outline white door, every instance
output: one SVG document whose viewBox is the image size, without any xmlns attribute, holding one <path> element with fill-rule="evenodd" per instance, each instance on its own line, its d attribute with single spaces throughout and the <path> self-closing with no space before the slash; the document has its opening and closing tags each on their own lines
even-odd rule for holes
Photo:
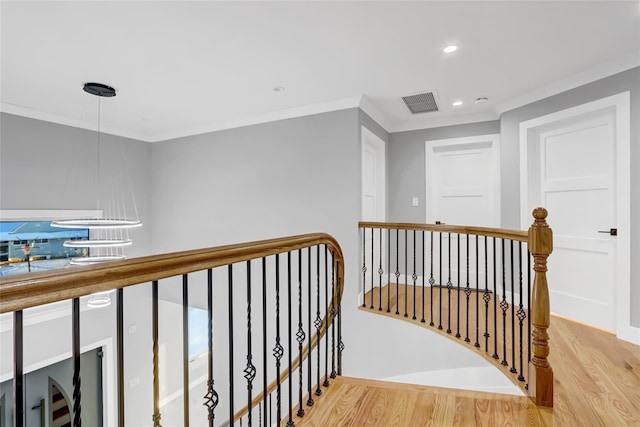
<svg viewBox="0 0 640 427">
<path fill-rule="evenodd" d="M 386 192 L 385 165 L 385 144 L 382 140 L 366 128 L 362 126 L 362 213 L 361 217 L 362 221 L 383 222 L 387 219 L 385 213 L 386 207 L 385 196 Z M 369 228 L 364 230 L 364 246 L 360 264 L 366 264 L 366 271 L 363 278 L 365 294 L 371 288 L 372 278 L 375 286 L 379 285 L 379 278 L 378 271 L 382 254 L 380 250 L 380 232 L 377 228 L 373 231 Z M 381 238 L 386 239 L 384 231 Z"/>
<path fill-rule="evenodd" d="M 525 218 L 535 206 L 544 206 L 549 212 L 548 221 L 554 233 L 554 249 L 549 259 L 547 276 L 549 284 L 551 311 L 608 330 L 616 331 L 616 278 L 617 236 L 609 231 L 619 227 L 617 216 L 619 201 L 616 170 L 616 110 L 612 108 L 600 108 L 571 114 L 541 122 L 536 126 L 525 126 L 526 146 L 522 147 L 526 156 L 523 165 L 528 172 L 527 187 L 523 189 L 527 204 L 523 214 L 523 223 L 532 221 Z"/>
<path fill-rule="evenodd" d="M 499 217 L 500 208 L 499 195 L 499 135 L 486 135 L 434 141 L 426 141 L 426 169 L 427 173 L 426 190 L 426 223 L 433 223 L 437 221 L 449 224 L 498 227 L 500 222 Z"/>
</svg>

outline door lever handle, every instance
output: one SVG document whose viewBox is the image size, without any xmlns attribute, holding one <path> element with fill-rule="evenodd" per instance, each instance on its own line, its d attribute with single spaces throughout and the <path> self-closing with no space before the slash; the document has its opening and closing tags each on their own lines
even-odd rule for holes
<svg viewBox="0 0 640 427">
<path fill-rule="evenodd" d="M 617 236 L 617 228 L 611 228 L 610 230 L 600 231 L 597 232 L 600 233 L 606 233 L 611 235 L 612 236 Z"/>
</svg>

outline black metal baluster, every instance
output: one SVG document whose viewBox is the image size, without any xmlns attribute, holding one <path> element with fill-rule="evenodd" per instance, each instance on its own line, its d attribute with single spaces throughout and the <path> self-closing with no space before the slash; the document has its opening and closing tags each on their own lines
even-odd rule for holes
<svg viewBox="0 0 640 427">
<path fill-rule="evenodd" d="M 457 237 L 457 287 L 456 285 L 457 291 L 457 330 L 455 335 L 457 339 L 461 337 L 460 330 L 460 292 L 461 288 L 460 285 L 461 281 L 460 260 L 460 235 L 458 232 Z"/>
<path fill-rule="evenodd" d="M 182 333 L 183 339 L 182 353 L 183 359 L 183 424 L 187 427 L 189 424 L 189 326 L 188 303 L 188 276 L 183 273 L 182 280 L 182 323 L 183 329 Z"/>
<path fill-rule="evenodd" d="M 488 352 L 488 342 L 490 335 L 488 330 L 489 324 L 489 305 L 491 298 L 490 292 L 488 288 L 489 273 L 488 268 L 488 236 L 484 236 L 484 250 L 485 262 L 484 260 L 485 268 L 485 288 L 484 292 L 483 299 L 485 303 L 485 330 L 484 334 L 485 340 L 485 352 L 489 353 Z"/>
<path fill-rule="evenodd" d="M 287 254 L 287 272 L 288 294 L 288 409 L 288 418 L 287 427 L 293 427 L 294 423 L 292 419 L 293 409 L 293 383 L 292 360 L 292 353 L 293 349 L 292 338 L 293 335 L 292 330 L 292 285 L 291 262 L 291 253 L 290 250 Z"/>
<path fill-rule="evenodd" d="M 500 363 L 504 366 L 508 365 L 506 358 L 506 312 L 508 308 L 508 304 L 506 300 L 506 287 L 505 254 L 505 242 L 503 237 L 502 242 L 502 249 L 501 253 L 502 261 L 502 292 L 503 290 L 502 300 L 500 304 L 500 307 L 502 311 L 503 327 L 503 359 Z"/>
<path fill-rule="evenodd" d="M 229 413 L 230 415 L 229 420 L 232 425 L 234 422 L 234 371 L 234 348 L 233 344 L 234 340 L 233 313 L 233 264 L 228 264 L 228 304 L 229 332 L 228 336 L 229 344 L 229 402 Z"/>
<path fill-rule="evenodd" d="M 321 369 L 320 365 L 321 361 L 321 340 L 320 330 L 323 324 L 322 320 L 320 316 L 320 245 L 316 245 L 316 250 L 317 258 L 316 256 L 317 272 L 317 288 L 316 311 L 316 317 L 315 322 L 317 341 L 317 362 L 316 381 L 317 379 L 315 394 L 316 396 L 320 396 L 322 394 L 322 390 L 320 388 L 321 383 L 320 381 L 321 373 Z"/>
<path fill-rule="evenodd" d="M 345 348 L 344 342 L 342 340 L 342 322 L 341 309 L 342 305 L 341 301 L 342 297 L 342 285 L 341 281 L 342 279 L 339 274 L 337 278 L 338 286 L 338 310 L 337 314 L 338 318 L 337 322 L 338 324 L 338 360 L 337 365 L 338 371 L 338 375 L 342 376 L 342 354 Z M 338 260 L 337 265 L 337 271 L 340 271 L 340 263 Z"/>
<path fill-rule="evenodd" d="M 416 282 L 417 278 L 416 269 L 416 230 L 413 230 L 413 272 L 412 276 L 413 282 L 413 314 L 412 319 L 416 321 Z"/>
<path fill-rule="evenodd" d="M 263 316 L 262 320 L 263 326 L 262 332 L 263 342 L 263 395 L 262 400 L 265 404 L 264 409 L 264 423 L 265 427 L 269 426 L 268 422 L 266 402 L 267 392 L 267 319 L 267 279 L 266 258 L 262 257 L 262 297 L 263 295 L 262 304 L 262 312 Z M 280 373 L 278 369 L 275 376 L 279 377 Z"/>
<path fill-rule="evenodd" d="M 425 316 L 425 287 L 426 273 L 425 260 L 425 232 L 426 231 L 422 230 L 422 267 L 422 312 L 421 323 L 426 323 Z"/>
<path fill-rule="evenodd" d="M 374 296 L 374 276 L 373 272 L 374 262 L 374 229 L 372 226 L 371 231 L 371 267 L 372 271 L 371 272 L 371 282 L 370 280 L 371 286 L 370 305 L 370 309 L 374 309 L 374 304 L 373 300 Z"/>
<path fill-rule="evenodd" d="M 367 269 L 366 264 L 366 228 L 362 228 L 362 234 L 363 244 L 362 242 L 363 264 L 361 269 L 363 276 L 362 286 L 363 292 L 363 296 L 362 307 L 366 307 L 366 273 Z"/>
<path fill-rule="evenodd" d="M 476 319 L 475 323 L 476 337 L 475 341 L 474 346 L 478 348 L 480 347 L 479 338 L 479 285 L 479 241 L 479 236 L 475 236 L 476 248 L 476 290 Z"/>
<path fill-rule="evenodd" d="M 336 332 L 336 325 L 337 307 L 335 303 L 336 299 L 335 287 L 336 283 L 335 278 L 335 253 L 336 252 L 332 251 L 332 277 L 331 281 L 332 285 L 331 309 L 332 325 L 332 339 L 331 348 L 332 352 L 331 357 L 331 365 L 332 367 L 330 376 L 332 379 L 336 377 L 336 344 L 335 340 Z"/>
<path fill-rule="evenodd" d="M 256 375 L 256 369 L 252 362 L 253 355 L 252 354 L 252 333 L 251 314 L 252 308 L 251 285 L 251 261 L 246 262 L 247 271 L 246 269 L 247 279 L 247 357 L 246 355 L 247 362 L 244 372 L 244 377 L 247 381 L 247 396 L 248 414 L 247 412 L 248 426 L 252 427 L 252 411 L 251 407 L 252 399 L 253 381 Z"/>
<path fill-rule="evenodd" d="M 24 393 L 24 379 L 23 375 L 24 371 L 24 347 L 23 324 L 23 310 L 14 311 L 13 318 L 13 397 L 14 423 L 16 427 L 24 427 L 24 402 L 25 398 Z"/>
<path fill-rule="evenodd" d="M 384 272 L 382 265 L 382 228 L 380 228 L 379 231 L 379 268 L 378 272 L 379 276 L 379 311 L 382 311 L 382 276 Z"/>
<path fill-rule="evenodd" d="M 510 248 L 511 280 L 511 302 L 510 306 L 512 325 L 511 331 L 512 341 L 511 345 L 512 357 L 510 372 L 515 373 L 517 372 L 515 358 L 515 346 L 516 348 L 515 339 L 515 284 L 514 273 L 515 269 L 514 262 L 514 241 L 510 239 Z"/>
<path fill-rule="evenodd" d="M 280 254 L 276 254 L 275 276 L 276 318 L 275 324 L 276 330 L 275 346 L 273 350 L 273 354 L 276 360 L 276 413 L 277 425 L 279 426 L 281 422 L 281 381 L 280 377 L 281 359 L 284 353 L 281 343 L 280 330 Z M 268 424 L 271 425 L 271 420 Z M 271 394 L 270 396 L 270 403 L 271 401 Z"/>
<path fill-rule="evenodd" d="M 123 314 L 124 306 L 123 287 L 116 290 L 116 312 L 117 334 L 117 348 L 116 361 L 117 365 L 116 369 L 117 375 L 118 414 L 118 427 L 124 427 L 125 413 L 124 384 L 124 313 Z"/>
<path fill-rule="evenodd" d="M 468 233 L 466 236 L 466 285 L 465 289 L 466 303 L 466 332 L 464 342 L 470 342 L 469 333 L 469 312 L 470 298 L 471 292 L 469 278 L 469 259 L 470 255 L 469 250 L 469 242 L 470 236 Z"/>
<path fill-rule="evenodd" d="M 498 335 L 497 326 L 498 321 L 497 312 L 498 297 L 497 290 L 497 273 L 496 260 L 497 256 L 496 245 L 496 237 L 493 237 L 493 286 L 494 300 L 493 298 L 494 306 L 493 314 L 494 326 L 494 352 L 491 358 L 499 359 L 498 350 L 498 340 L 497 342 Z"/>
<path fill-rule="evenodd" d="M 520 367 L 520 371 L 518 377 L 518 381 L 525 381 L 523 374 L 523 322 L 526 316 L 523 306 L 523 285 L 522 262 L 522 242 L 518 242 L 519 278 L 519 307 L 517 312 L 517 316 L 519 321 L 519 347 Z"/>
<path fill-rule="evenodd" d="M 308 320 L 308 333 L 309 341 L 307 378 L 308 394 L 307 406 L 313 406 L 314 402 L 312 395 L 312 360 L 313 354 L 311 346 L 312 334 L 312 323 L 311 319 L 312 303 L 312 295 L 311 272 L 311 247 L 307 247 L 308 261 L 307 267 L 308 277 L 308 304 L 307 308 Z M 302 357 L 301 359 L 300 358 L 302 364 Z"/>
<path fill-rule="evenodd" d="M 451 291 L 453 286 L 451 280 L 451 233 L 448 233 L 448 277 L 447 284 L 448 310 L 448 326 L 446 331 L 449 335 L 452 332 L 451 327 Z"/>
<path fill-rule="evenodd" d="M 433 271 L 433 267 L 434 263 L 433 258 L 434 249 L 433 230 L 430 233 L 430 276 L 429 280 L 430 288 L 430 320 L 429 325 L 434 327 L 433 314 L 433 290 L 435 282 Z"/>
<path fill-rule="evenodd" d="M 443 329 L 442 322 L 442 289 L 443 285 L 442 264 L 442 232 L 439 232 L 439 320 L 438 329 L 441 330 Z"/>
<path fill-rule="evenodd" d="M 390 244 L 391 236 L 391 230 L 389 227 L 387 235 L 388 239 L 388 255 L 387 272 L 388 276 L 387 285 L 387 311 L 389 314 L 390 310 L 390 294 L 391 282 L 390 278 L 391 272 L 391 249 L 390 251 L 391 243 Z"/>
<path fill-rule="evenodd" d="M 297 415 L 301 417 L 304 416 L 305 412 L 303 408 L 303 363 L 302 350 L 305 337 L 305 333 L 303 329 L 302 318 L 302 251 L 301 248 L 298 252 L 298 325 L 298 330 L 296 336 L 298 344 L 300 365 L 299 366 L 299 408 Z"/>
<path fill-rule="evenodd" d="M 323 384 L 324 387 L 328 387 L 330 385 L 328 379 L 329 373 L 328 369 L 329 355 L 329 347 L 328 349 L 329 341 L 329 320 L 330 316 L 329 311 L 328 297 L 329 293 L 328 286 L 328 247 L 325 243 L 325 305 L 326 309 L 325 316 L 325 378 Z"/>
<path fill-rule="evenodd" d="M 400 274 L 399 269 L 399 229 L 396 229 L 396 269 L 395 273 L 396 281 L 396 310 L 395 314 L 399 316 L 399 305 L 400 301 L 399 296 L 399 278 Z"/>
<path fill-rule="evenodd" d="M 154 406 L 154 412 L 152 417 L 153 425 L 155 427 L 161 427 L 160 421 L 161 417 L 159 401 L 159 361 L 158 346 L 159 324 L 158 301 L 158 281 L 152 281 L 152 329 L 153 351 L 153 384 Z M 231 412 L 233 418 L 233 411 L 232 413 Z"/>
<path fill-rule="evenodd" d="M 207 406 L 208 414 L 209 427 L 213 427 L 214 423 L 214 410 L 218 404 L 219 397 L 217 393 L 214 389 L 213 370 L 213 274 L 212 269 L 208 269 L 207 274 L 207 305 L 208 315 L 207 319 L 208 327 L 208 345 L 207 370 L 208 374 L 207 387 L 207 392 L 203 399 L 205 399 L 204 406 Z"/>
<path fill-rule="evenodd" d="M 404 317 L 408 317 L 407 307 L 408 301 L 408 286 L 407 282 L 408 264 L 408 252 L 407 248 L 408 242 L 408 236 L 407 234 L 409 230 L 405 229 L 404 238 L 405 243 L 404 258 L 405 262 L 404 275 Z"/>
<path fill-rule="evenodd" d="M 72 349 L 73 365 L 74 369 L 73 374 L 73 404 L 74 426 L 81 427 L 82 418 L 81 415 L 81 388 L 80 365 L 80 302 L 79 298 L 74 298 L 72 301 L 72 328 L 73 332 L 72 343 Z"/>
</svg>

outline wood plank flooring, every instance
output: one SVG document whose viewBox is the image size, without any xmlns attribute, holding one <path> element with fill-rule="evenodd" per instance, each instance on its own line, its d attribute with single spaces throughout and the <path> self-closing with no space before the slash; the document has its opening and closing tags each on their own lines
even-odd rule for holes
<svg viewBox="0 0 640 427">
<path fill-rule="evenodd" d="M 554 409 L 536 407 L 528 397 L 392 383 L 344 377 L 336 378 L 311 408 L 305 408 L 306 416 L 294 419 L 296 426 L 341 427 L 355 426 L 401 427 L 438 426 L 604 426 L 609 427 L 640 426 L 640 347 L 620 340 L 610 333 L 557 316 L 552 316 L 550 331 L 550 362 L 554 370 Z M 399 295 L 400 316 L 395 315 L 395 306 L 391 305 L 391 313 L 386 313 L 386 304 L 380 312 L 377 304 L 367 310 L 399 319 L 412 321 L 412 310 L 405 319 L 403 295 Z M 420 311 L 415 321 L 420 322 L 422 316 Z M 436 328 L 425 326 L 431 330 L 441 332 Z M 476 348 L 461 341 L 470 349 Z"/>
</svg>

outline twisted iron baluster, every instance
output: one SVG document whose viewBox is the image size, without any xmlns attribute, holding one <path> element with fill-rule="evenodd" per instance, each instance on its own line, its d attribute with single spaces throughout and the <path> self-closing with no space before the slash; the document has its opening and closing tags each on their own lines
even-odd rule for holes
<svg viewBox="0 0 640 427">
<path fill-rule="evenodd" d="M 426 231 L 422 230 L 422 284 L 422 312 L 421 323 L 425 323 L 425 287 L 426 273 L 425 268 L 426 270 L 425 263 L 425 232 Z"/>
<path fill-rule="evenodd" d="M 153 426 L 156 427 L 161 427 L 160 421 L 161 417 L 159 402 L 159 367 L 158 344 L 158 322 L 159 318 L 158 313 L 158 281 L 152 281 L 152 329 L 153 351 L 153 384 L 154 406 L 154 412 L 152 416 Z"/>
<path fill-rule="evenodd" d="M 372 268 L 371 277 L 371 282 L 370 280 L 371 286 L 370 305 L 370 309 L 374 309 L 374 300 L 373 302 L 374 294 L 374 276 L 373 272 L 374 264 L 374 229 L 372 226 L 371 231 L 371 239 L 372 237 L 371 246 L 372 246 L 371 251 L 371 270 Z"/>
<path fill-rule="evenodd" d="M 303 344 L 306 335 L 303 329 L 302 318 L 302 252 L 301 248 L 298 252 L 298 308 L 299 309 L 298 314 L 298 329 L 296 334 L 299 350 L 299 358 L 300 362 L 299 369 L 299 408 L 297 415 L 301 417 L 304 416 L 305 412 L 303 408 L 303 371 L 302 354 Z"/>
<path fill-rule="evenodd" d="M 435 282 L 433 271 L 433 264 L 434 266 L 433 255 L 434 244 L 433 237 L 433 230 L 430 233 L 430 276 L 429 280 L 430 288 L 430 320 L 429 325 L 434 327 L 433 314 L 433 290 Z"/>
<path fill-rule="evenodd" d="M 256 369 L 252 362 L 252 337 L 251 312 L 252 308 L 251 295 L 251 261 L 247 261 L 246 265 L 247 267 L 247 357 L 246 355 L 247 364 L 244 370 L 244 377 L 247 381 L 247 389 L 248 405 L 251 406 L 252 398 L 253 381 L 256 375 Z M 247 414 L 248 426 L 251 427 L 252 423 L 252 411 L 250 407 Z"/>
<path fill-rule="evenodd" d="M 291 258 L 291 254 L 290 250 L 287 254 L 287 262 L 288 304 L 288 373 L 288 408 L 289 406 L 287 427 L 293 427 L 294 423 L 292 419 L 293 407 L 293 388 L 292 355 L 293 346 L 292 341 L 293 332 L 292 334 L 292 289 Z"/>
<path fill-rule="evenodd" d="M 387 285 L 387 308 L 386 312 L 389 313 L 390 311 L 390 297 L 391 281 L 390 276 L 391 278 L 391 242 L 390 244 L 391 238 L 391 228 L 387 229 L 388 245 L 388 255 L 387 272 L 388 276 Z"/>
<path fill-rule="evenodd" d="M 452 332 L 451 327 L 451 291 L 453 287 L 451 280 L 451 233 L 448 233 L 448 278 L 446 286 L 447 286 L 448 306 L 448 326 L 446 331 L 449 335 Z"/>
<path fill-rule="evenodd" d="M 502 280 L 502 292 L 503 290 L 502 300 L 500 303 L 500 307 L 502 311 L 503 323 L 503 359 L 500 363 L 504 366 L 508 365 L 506 358 L 506 312 L 508 308 L 508 304 L 506 300 L 506 283 L 505 250 L 505 243 L 504 239 L 500 239 L 502 240 Z"/>
<path fill-rule="evenodd" d="M 517 377 L 519 381 L 525 381 L 525 377 L 523 375 L 523 320 L 527 317 L 523 307 L 523 286 L 522 263 L 522 242 L 518 242 L 519 275 L 519 307 L 517 312 L 517 316 L 519 320 L 519 329 L 520 333 L 519 335 L 520 371 L 518 377 Z"/>
<path fill-rule="evenodd" d="M 512 354 L 512 359 L 510 371 L 512 373 L 517 373 L 515 358 L 515 348 L 516 346 L 513 338 L 515 338 L 515 288 L 514 290 L 515 283 L 514 274 L 515 270 L 514 263 L 514 241 L 510 239 L 510 249 L 511 271 L 511 311 L 512 328 L 511 332 L 512 340 L 511 346 Z"/>
<path fill-rule="evenodd" d="M 308 321 L 308 333 L 309 339 L 308 364 L 307 377 L 308 395 L 307 406 L 313 406 L 314 402 L 312 395 L 312 362 L 313 352 L 311 347 L 312 333 L 312 323 L 311 319 L 312 305 L 312 295 L 311 272 L 311 247 L 307 247 L 308 259 L 308 265 L 307 269 L 308 275 L 308 283 L 307 281 L 308 289 L 308 303 L 307 307 Z M 302 358 L 301 361 L 302 364 Z"/>
<path fill-rule="evenodd" d="M 335 292 L 335 253 L 336 252 L 332 251 L 332 276 L 331 280 L 332 286 L 331 306 L 331 310 L 330 314 L 332 319 L 332 335 L 331 352 L 332 350 L 331 359 L 331 364 L 332 368 L 330 376 L 332 379 L 336 377 L 336 345 L 335 341 L 336 333 L 336 324 L 337 308 L 335 302 L 336 295 Z"/>
<path fill-rule="evenodd" d="M 460 234 L 457 234 L 457 287 L 456 285 L 457 291 L 457 328 L 455 336 L 457 338 L 461 338 L 460 329 L 460 292 L 461 288 L 460 285 L 461 281 L 460 260 Z"/>
<path fill-rule="evenodd" d="M 280 329 L 280 254 L 276 254 L 276 271 L 275 288 L 276 308 L 276 331 L 275 346 L 273 350 L 273 354 L 276 360 L 276 397 L 277 425 L 280 425 L 281 419 L 281 384 L 280 375 L 281 359 L 284 353 L 284 350 L 281 344 Z"/>
<path fill-rule="evenodd" d="M 367 270 L 366 263 L 366 228 L 362 228 L 362 246 L 363 260 L 363 264 L 361 269 L 363 276 L 362 288 L 363 290 L 363 296 L 362 307 L 366 307 L 366 274 Z"/>
<path fill-rule="evenodd" d="M 464 341 L 466 342 L 470 342 L 469 333 L 469 312 L 470 296 L 471 292 L 469 280 L 469 239 L 471 235 L 467 234 L 466 245 L 466 285 L 465 289 L 466 301 L 466 333 Z"/>
<path fill-rule="evenodd" d="M 399 316 L 399 278 L 400 274 L 399 269 L 399 229 L 396 229 L 396 269 L 395 273 L 396 281 L 396 310 L 395 314 Z"/>
<path fill-rule="evenodd" d="M 329 308 L 328 299 L 329 290 L 328 292 L 328 247 L 325 243 L 325 305 L 327 312 L 325 312 L 325 379 L 323 383 L 323 387 L 328 387 L 330 384 L 328 380 L 329 374 L 328 370 L 329 356 L 329 348 L 328 350 L 329 340 L 328 336 L 329 328 L 329 320 L 330 316 L 328 312 Z"/>
<path fill-rule="evenodd" d="M 341 281 L 342 279 L 339 274 L 337 278 L 338 284 L 338 310 L 337 314 L 338 318 L 338 361 L 337 363 L 338 375 L 342 375 L 342 354 L 345 348 L 344 343 L 342 339 L 342 329 L 341 302 L 342 292 L 341 288 L 342 284 Z M 340 264 L 338 260 L 337 265 L 338 272 Z"/>
<path fill-rule="evenodd" d="M 442 287 L 443 283 L 442 266 L 442 232 L 439 232 L 439 289 L 439 320 L 438 329 L 441 330 L 443 329 L 442 322 Z"/>
<path fill-rule="evenodd" d="M 317 258 L 316 256 L 317 272 L 317 287 L 316 310 L 316 318 L 314 322 L 314 326 L 316 327 L 316 335 L 318 340 L 317 345 L 317 366 L 316 379 L 317 381 L 315 393 L 316 396 L 320 396 L 323 392 L 320 388 L 321 367 L 320 369 L 321 356 L 320 352 L 321 348 L 320 341 L 321 336 L 320 333 L 320 329 L 323 324 L 322 320 L 320 316 L 320 246 L 317 244 L 316 249 Z"/>
<path fill-rule="evenodd" d="M 213 427 L 214 421 L 214 410 L 218 404 L 219 398 L 217 393 L 214 389 L 213 370 L 213 293 L 213 286 L 212 269 L 208 269 L 207 291 L 208 311 L 208 358 L 207 365 L 208 369 L 207 392 L 204 397 L 205 400 L 203 405 L 207 407 L 208 415 L 209 427 Z"/>
<path fill-rule="evenodd" d="M 384 272 L 383 268 L 382 267 L 382 228 L 380 228 L 379 231 L 379 267 L 378 271 L 379 277 L 379 311 L 382 311 L 382 276 Z"/>
<path fill-rule="evenodd" d="M 488 287 L 489 274 L 488 271 L 488 238 L 486 235 L 484 239 L 485 261 L 485 287 L 483 297 L 485 304 L 485 330 L 484 334 L 485 340 L 485 352 L 489 353 L 488 352 L 488 343 L 490 335 L 488 330 L 489 312 L 489 304 L 491 300 L 491 296 Z"/>
<path fill-rule="evenodd" d="M 189 326 L 188 303 L 188 278 L 187 274 L 183 274 L 182 298 L 183 296 L 182 305 L 182 312 L 183 316 L 182 323 L 183 329 L 182 334 L 183 340 L 183 344 L 182 348 L 183 352 L 183 423 L 186 426 L 190 425 L 189 420 Z"/>
<path fill-rule="evenodd" d="M 497 322 L 498 324 L 497 305 L 498 298 L 497 291 L 497 278 L 496 255 L 496 237 L 493 237 L 493 291 L 494 295 L 493 304 L 494 308 L 493 312 L 494 328 L 494 352 L 492 356 L 493 359 L 499 359 L 498 350 L 498 343 L 497 339 L 498 335 L 498 329 Z"/>
<path fill-rule="evenodd" d="M 476 301 L 476 323 L 475 321 L 476 336 L 474 346 L 478 348 L 480 347 L 479 338 L 479 293 L 479 250 L 479 236 L 476 236 L 475 240 L 476 242 Z"/>
<path fill-rule="evenodd" d="M 74 369 L 73 376 L 73 404 L 74 426 L 81 427 L 81 388 L 80 365 L 80 313 L 79 298 L 74 298 L 72 301 L 72 309 L 73 313 L 72 320 L 73 337 L 72 341 L 73 353 L 73 365 Z"/>
<path fill-rule="evenodd" d="M 413 282 L 413 314 L 412 319 L 416 321 L 416 282 L 417 278 L 416 269 L 416 230 L 413 230 L 413 272 L 412 276 Z"/>
</svg>

